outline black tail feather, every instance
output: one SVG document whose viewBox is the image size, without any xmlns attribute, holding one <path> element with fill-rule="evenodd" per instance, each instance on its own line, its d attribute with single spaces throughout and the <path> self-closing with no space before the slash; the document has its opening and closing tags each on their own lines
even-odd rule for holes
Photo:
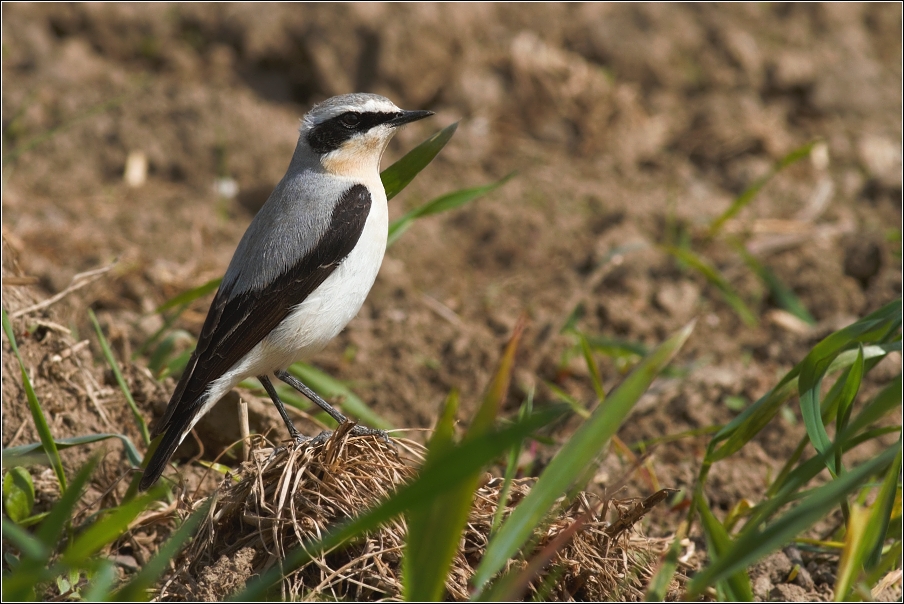
<svg viewBox="0 0 904 604">
<path fill-rule="evenodd" d="M 183 435 L 179 429 L 172 425 L 167 430 L 148 463 L 146 467 L 142 478 L 139 484 L 139 490 L 144 491 L 151 487 L 161 476 L 174 452 L 181 442 Z"/>
</svg>

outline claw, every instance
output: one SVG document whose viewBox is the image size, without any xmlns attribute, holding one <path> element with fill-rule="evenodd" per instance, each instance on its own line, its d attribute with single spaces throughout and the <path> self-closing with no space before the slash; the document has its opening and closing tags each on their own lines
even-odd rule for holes
<svg viewBox="0 0 904 604">
<path fill-rule="evenodd" d="M 355 436 L 377 436 L 386 443 L 390 445 L 390 440 L 388 434 L 383 430 L 371 428 L 360 425 L 355 425 L 351 430 L 351 434 Z"/>
</svg>

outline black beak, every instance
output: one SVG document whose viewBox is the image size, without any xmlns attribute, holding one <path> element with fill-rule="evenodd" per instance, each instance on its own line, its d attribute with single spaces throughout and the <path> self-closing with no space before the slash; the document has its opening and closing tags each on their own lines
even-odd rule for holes
<svg viewBox="0 0 904 604">
<path fill-rule="evenodd" d="M 434 112 L 426 110 L 404 111 L 404 110 L 399 113 L 386 124 L 394 128 L 432 116 Z"/>
</svg>

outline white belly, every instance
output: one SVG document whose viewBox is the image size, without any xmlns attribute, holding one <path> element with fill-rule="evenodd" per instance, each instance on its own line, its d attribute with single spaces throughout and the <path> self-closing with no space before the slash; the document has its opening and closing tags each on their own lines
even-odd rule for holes
<svg viewBox="0 0 904 604">
<path fill-rule="evenodd" d="M 265 338 L 219 379 L 212 382 L 208 390 L 210 405 L 230 389 L 246 378 L 272 374 L 275 370 L 285 370 L 293 363 L 309 357 L 323 349 L 358 313 L 378 274 L 386 248 L 388 228 L 388 210 L 384 195 L 381 199 L 373 199 L 370 212 L 358 243 L 349 255 L 314 292 L 292 310 L 288 316 Z"/>
<path fill-rule="evenodd" d="M 258 346 L 263 354 L 270 359 L 269 371 L 286 368 L 291 364 L 320 351 L 356 316 L 372 287 L 380 268 L 386 247 L 388 226 L 386 202 L 374 204 L 357 245 L 349 255 L 320 286 L 290 312 L 289 316 L 274 329 Z"/>
</svg>

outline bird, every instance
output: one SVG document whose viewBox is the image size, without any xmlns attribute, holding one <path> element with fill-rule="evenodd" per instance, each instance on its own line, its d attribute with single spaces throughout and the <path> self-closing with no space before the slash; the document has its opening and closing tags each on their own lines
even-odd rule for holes
<svg viewBox="0 0 904 604">
<path fill-rule="evenodd" d="M 435 114 L 428 110 L 402 110 L 384 96 L 366 93 L 338 95 L 313 106 L 301 121 L 299 136 L 288 170 L 250 224 L 239 243 L 212 302 L 195 348 L 163 415 L 154 428 L 153 437 L 162 436 L 143 473 L 138 487 L 145 491 L 159 479 L 173 453 L 198 420 L 241 381 L 255 376 L 270 396 L 295 443 L 306 440 L 294 426 L 270 379 L 277 378 L 305 395 L 341 424 L 349 420 L 288 371 L 289 366 L 322 350 L 358 313 L 376 278 L 386 250 L 388 231 L 388 210 L 386 194 L 380 176 L 380 161 L 389 141 L 400 127 Z M 356 425 L 352 433 L 386 436 L 384 432 Z"/>
</svg>

